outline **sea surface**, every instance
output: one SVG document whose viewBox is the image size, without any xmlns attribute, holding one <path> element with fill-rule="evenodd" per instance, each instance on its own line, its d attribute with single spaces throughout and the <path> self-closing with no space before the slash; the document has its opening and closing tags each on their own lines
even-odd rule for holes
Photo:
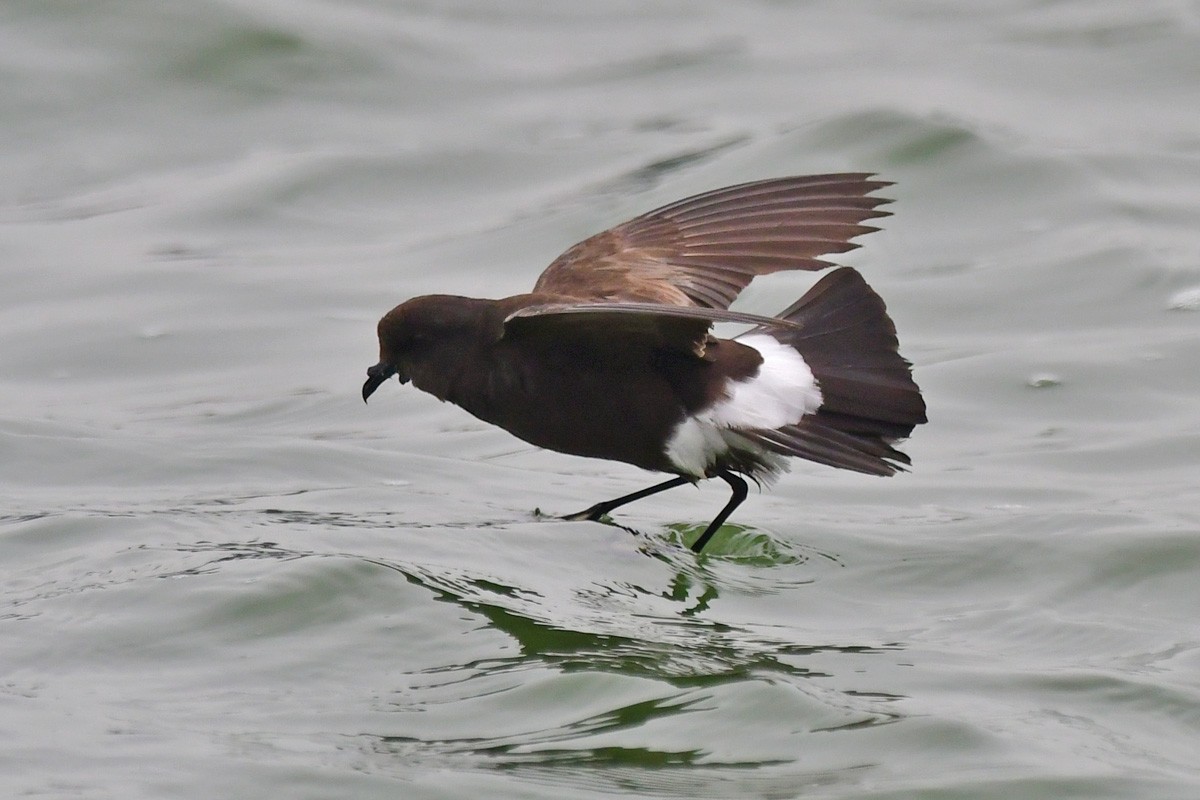
<svg viewBox="0 0 1200 800">
<path fill-rule="evenodd" d="M 899 0 L 887 3 L 763 0 L 396 0 L 4 0 L 0 31 L 0 797 L 139 798 L 1136 798 L 1200 798 L 1200 7 L 1196 0 Z M 425 394 L 389 382 L 365 406 L 359 396 L 380 315 L 408 296 L 436 292 L 495 297 L 522 292 L 564 247 L 625 218 L 694 192 L 758 178 L 846 170 L 880 173 L 895 214 L 845 258 L 886 298 L 931 416 L 906 445 L 913 471 L 884 481 L 798 462 L 771 490 L 753 494 L 700 558 L 684 546 L 727 498 L 724 484 L 680 488 L 616 512 L 617 525 L 552 519 L 660 479 L 631 467 L 539 451 Z M 802 293 L 815 276 L 785 273 L 756 281 L 737 308 L 774 314 Z"/>
</svg>

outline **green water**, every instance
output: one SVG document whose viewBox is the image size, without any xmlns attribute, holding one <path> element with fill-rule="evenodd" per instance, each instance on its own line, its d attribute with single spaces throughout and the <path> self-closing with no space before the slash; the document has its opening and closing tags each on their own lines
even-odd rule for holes
<svg viewBox="0 0 1200 800">
<path fill-rule="evenodd" d="M 61 2 L 10 0 L 0 11 L 0 362 L 0 796 L 92 798 L 1200 798 L 1200 31 L 1196 2 L 613 2 Z M 408 296 L 435 291 L 493 297 L 522 292 L 566 245 L 645 209 L 705 189 L 767 176 L 870 169 L 895 182 L 893 216 L 847 258 L 887 300 L 932 418 L 906 446 L 914 471 L 886 481 L 799 464 L 770 491 L 753 495 L 700 559 L 680 545 L 725 502 L 724 485 L 677 489 L 617 512 L 618 526 L 544 519 L 647 485 L 655 478 L 628 467 L 540 452 L 424 394 L 389 384 L 366 407 L 358 397 L 380 314 Z M 738 307 L 773 314 L 804 291 L 812 276 L 778 275 L 754 283 Z"/>
</svg>

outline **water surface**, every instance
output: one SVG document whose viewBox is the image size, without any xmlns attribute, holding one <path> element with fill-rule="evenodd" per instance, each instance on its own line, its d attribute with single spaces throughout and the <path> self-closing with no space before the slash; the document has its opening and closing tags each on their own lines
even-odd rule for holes
<svg viewBox="0 0 1200 800">
<path fill-rule="evenodd" d="M 1200 795 L 1200 404 L 1200 8 L 1193 2 L 905 2 L 859 6 L 828 2 L 272 2 L 66 4 L 16 1 L 0 12 L 0 342 L 0 553 L 0 785 L 8 796 L 96 797 L 1193 798 Z M 366 408 L 358 398 L 379 315 L 404 298 L 432 291 L 496 297 L 526 290 L 544 265 L 578 238 L 688 193 L 760 177 L 868 169 L 894 181 L 895 215 L 848 257 L 886 299 L 931 411 L 908 445 L 913 473 L 886 481 L 799 464 L 769 492 L 753 496 L 700 559 L 680 545 L 724 503 L 724 487 L 682 488 L 620 511 L 622 527 L 544 519 L 650 483 L 634 468 L 540 452 L 423 394 L 387 385 Z M 755 282 L 738 307 L 773 314 L 805 290 L 812 276 L 778 275 Z"/>
</svg>

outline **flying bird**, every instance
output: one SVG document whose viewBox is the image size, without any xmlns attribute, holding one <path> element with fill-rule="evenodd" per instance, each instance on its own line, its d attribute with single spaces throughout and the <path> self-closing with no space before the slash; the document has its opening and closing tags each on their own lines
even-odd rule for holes
<svg viewBox="0 0 1200 800">
<path fill-rule="evenodd" d="M 662 483 L 593 506 L 564 518 L 597 520 L 618 507 L 674 487 L 716 477 L 728 483 L 733 495 L 691 547 L 698 553 L 747 495 L 746 476 L 760 485 L 777 477 L 794 457 L 861 473 L 888 477 L 911 463 L 894 445 L 927 420 L 923 398 L 899 349 L 895 329 L 883 302 L 854 268 L 836 267 L 775 318 L 749 314 L 728 308 L 755 276 L 786 270 L 822 270 L 835 266 L 819 257 L 857 248 L 851 239 L 878 229 L 862 223 L 888 214 L 874 192 L 891 184 L 864 172 L 777 178 L 721 188 L 671 203 L 597 234 L 569 248 L 545 269 L 530 292 L 496 300 L 438 294 L 416 297 L 393 308 L 378 322 L 379 357 L 361 390 L 364 401 L 393 375 L 536 446 L 564 453 L 623 462 L 673 476 Z M 715 321 L 750 324 L 746 332 L 728 339 L 712 334 Z"/>
</svg>

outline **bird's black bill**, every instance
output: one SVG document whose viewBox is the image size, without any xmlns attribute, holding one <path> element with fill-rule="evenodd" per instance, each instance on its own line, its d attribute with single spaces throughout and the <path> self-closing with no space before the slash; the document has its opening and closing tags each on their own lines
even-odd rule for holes
<svg viewBox="0 0 1200 800">
<path fill-rule="evenodd" d="M 389 365 L 381 362 L 367 369 L 368 378 L 364 384 L 362 390 L 362 396 L 365 403 L 371 394 L 383 383 L 391 377 L 396 374 L 396 370 Z"/>
</svg>

